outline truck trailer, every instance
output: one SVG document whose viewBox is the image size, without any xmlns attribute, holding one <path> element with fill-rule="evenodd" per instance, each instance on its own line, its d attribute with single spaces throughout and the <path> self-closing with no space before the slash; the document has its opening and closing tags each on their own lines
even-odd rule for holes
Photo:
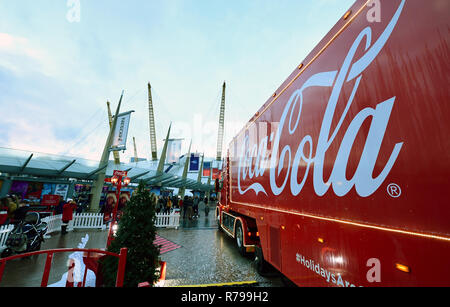
<svg viewBox="0 0 450 307">
<path fill-rule="evenodd" d="M 280 86 L 230 142 L 224 160 L 219 202 L 216 213 L 220 230 L 234 238 L 240 253 L 254 255 L 256 268 L 262 274 L 273 267 L 297 286 L 339 286 L 343 287 L 394 286 L 450 286 L 450 81 L 449 74 L 450 2 L 446 0 L 358 0 Z"/>
</svg>

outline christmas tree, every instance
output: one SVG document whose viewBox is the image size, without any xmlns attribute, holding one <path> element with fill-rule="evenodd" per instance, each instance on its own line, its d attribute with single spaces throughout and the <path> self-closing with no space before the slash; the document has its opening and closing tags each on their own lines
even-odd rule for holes
<svg viewBox="0 0 450 307">
<path fill-rule="evenodd" d="M 119 253 L 121 248 L 128 248 L 124 283 L 124 287 L 137 287 L 140 282 L 148 282 L 152 285 L 158 280 L 159 276 L 157 272 L 159 265 L 159 247 L 153 244 L 156 234 L 155 220 L 156 218 L 156 196 L 146 191 L 144 183 L 141 181 L 137 190 L 127 204 L 120 219 L 117 233 L 107 250 L 114 253 Z M 114 287 L 116 278 L 118 263 L 118 258 L 109 255 L 100 261 L 103 280 L 103 285 L 107 287 Z"/>
</svg>

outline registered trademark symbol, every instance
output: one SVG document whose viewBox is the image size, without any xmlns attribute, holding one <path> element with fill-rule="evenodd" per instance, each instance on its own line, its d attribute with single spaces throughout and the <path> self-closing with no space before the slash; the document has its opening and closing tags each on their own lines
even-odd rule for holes
<svg viewBox="0 0 450 307">
<path fill-rule="evenodd" d="M 391 197 L 396 198 L 400 197 L 401 193 L 401 189 L 397 184 L 393 183 L 392 183 L 388 185 L 387 190 L 388 193 Z"/>
</svg>

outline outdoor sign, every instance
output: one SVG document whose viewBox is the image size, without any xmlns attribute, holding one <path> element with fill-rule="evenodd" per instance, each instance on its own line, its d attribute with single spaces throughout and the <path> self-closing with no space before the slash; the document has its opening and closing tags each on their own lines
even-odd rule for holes
<svg viewBox="0 0 450 307">
<path fill-rule="evenodd" d="M 60 195 L 54 195 L 46 194 L 48 195 L 44 195 L 41 204 L 43 206 L 57 206 L 59 203 L 60 199 Z"/>
<path fill-rule="evenodd" d="M 10 189 L 10 194 L 18 194 L 23 199 L 28 189 L 28 182 L 20 181 L 13 181 L 13 182 Z"/>
<path fill-rule="evenodd" d="M 203 165 L 203 173 L 202 175 L 206 177 L 209 177 L 211 173 L 211 164 L 213 163 L 209 162 L 204 162 Z"/>
<path fill-rule="evenodd" d="M 167 154 L 166 163 L 171 164 L 180 162 L 179 161 L 179 159 L 181 155 L 181 147 L 182 139 L 169 139 L 168 141 Z"/>
<path fill-rule="evenodd" d="M 43 186 L 41 196 L 41 198 L 42 200 L 45 195 L 53 194 L 56 186 L 56 184 L 46 183 L 44 183 Z"/>
<path fill-rule="evenodd" d="M 69 187 L 69 185 L 67 184 L 57 184 L 55 190 L 55 195 L 57 195 L 61 196 L 64 200 L 66 199 Z"/>
<path fill-rule="evenodd" d="M 29 182 L 27 187 L 27 191 L 24 197 L 26 199 L 31 199 L 29 200 L 36 199 L 40 199 L 43 187 L 43 183 L 37 182 Z"/>
<path fill-rule="evenodd" d="M 115 129 L 111 146 L 111 151 L 117 151 L 126 150 L 126 144 L 129 125 L 130 121 L 131 113 L 135 111 L 128 111 L 130 112 L 123 113 L 118 115 L 117 122 Z"/>
<path fill-rule="evenodd" d="M 161 194 L 161 192 L 160 187 L 151 187 L 150 192 L 150 193 L 154 193 L 155 195 L 160 196 Z"/>
<path fill-rule="evenodd" d="M 217 168 L 213 168 L 213 172 L 212 177 L 213 180 L 217 179 L 221 179 L 221 170 Z"/>
<path fill-rule="evenodd" d="M 113 172 L 113 176 L 117 176 L 120 177 L 118 176 L 126 177 L 127 175 L 127 171 L 114 170 Z"/>
<path fill-rule="evenodd" d="M 195 154 L 191 154 L 189 168 L 189 170 L 190 172 L 197 171 L 198 173 L 199 169 L 199 156 Z"/>
</svg>

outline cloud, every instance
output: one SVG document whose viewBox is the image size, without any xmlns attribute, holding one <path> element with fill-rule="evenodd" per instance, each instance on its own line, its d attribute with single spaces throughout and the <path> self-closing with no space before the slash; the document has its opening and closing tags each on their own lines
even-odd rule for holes
<svg viewBox="0 0 450 307">
<path fill-rule="evenodd" d="M 51 1 L 30 1 L 26 6 L 16 1 L 0 1 L 0 108 L 8 119 L 0 130 L 0 146 L 4 146 L 55 153 L 64 153 L 99 159 L 107 133 L 107 128 L 96 129 L 97 125 L 107 125 L 105 100 L 110 100 L 114 111 L 121 89 L 126 90 L 121 111 L 135 110 L 130 127 L 127 152 L 120 156 L 133 155 L 132 136 L 136 137 L 139 156 L 148 157 L 150 152 L 146 85 L 149 80 L 152 84 L 158 146 L 160 150 L 170 122 L 174 122 L 172 137 L 186 138 L 183 146 L 186 151 L 192 137 L 193 149 L 215 155 L 222 81 L 227 80 L 224 149 L 233 137 L 272 94 L 335 21 L 334 15 L 341 15 L 347 7 L 342 0 L 322 0 L 317 4 L 305 4 L 301 1 L 258 1 L 230 2 L 216 1 L 200 4 L 197 0 L 179 1 L 82 1 L 80 22 L 70 22 L 65 18 L 69 8 L 65 2 L 56 5 Z M 10 118 L 20 117 L 17 124 Z"/>
<path fill-rule="evenodd" d="M 36 46 L 32 45 L 30 41 L 26 38 L 11 35 L 7 33 L 0 33 L 0 65 L 18 75 L 28 74 L 29 72 L 38 71 L 47 76 L 50 76 L 54 74 L 54 67 L 49 59 L 49 57 L 44 50 Z"/>
<path fill-rule="evenodd" d="M 28 45 L 28 40 L 24 38 L 20 37 L 15 37 L 6 33 L 0 33 L 0 51 L 4 52 L 15 53 L 23 53 L 27 55 L 28 56 L 37 58 L 38 56 L 38 51 L 37 53 L 35 49 L 30 48 Z"/>
</svg>

